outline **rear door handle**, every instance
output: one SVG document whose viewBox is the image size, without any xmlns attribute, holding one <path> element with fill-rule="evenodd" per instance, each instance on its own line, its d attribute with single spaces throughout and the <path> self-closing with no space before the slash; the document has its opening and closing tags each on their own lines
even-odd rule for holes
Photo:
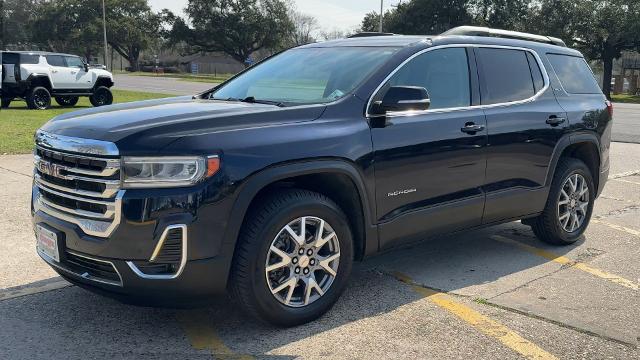
<svg viewBox="0 0 640 360">
<path fill-rule="evenodd" d="M 567 119 L 563 117 L 559 117 L 555 115 L 551 115 L 546 121 L 546 123 L 552 126 L 557 126 L 565 122 L 566 120 Z"/>
<path fill-rule="evenodd" d="M 465 126 L 461 128 L 461 131 L 468 134 L 474 134 L 483 130 L 484 130 L 485 126 L 470 122 L 465 124 Z"/>
</svg>

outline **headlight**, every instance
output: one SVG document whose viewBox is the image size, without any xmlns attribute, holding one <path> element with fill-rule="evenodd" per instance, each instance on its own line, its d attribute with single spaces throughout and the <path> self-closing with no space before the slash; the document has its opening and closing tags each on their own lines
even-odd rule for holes
<svg viewBox="0 0 640 360">
<path fill-rule="evenodd" d="M 214 175 L 219 170 L 219 159 L 216 155 L 212 157 L 123 157 L 122 178 L 124 188 L 150 188 L 191 186 L 206 177 Z"/>
</svg>

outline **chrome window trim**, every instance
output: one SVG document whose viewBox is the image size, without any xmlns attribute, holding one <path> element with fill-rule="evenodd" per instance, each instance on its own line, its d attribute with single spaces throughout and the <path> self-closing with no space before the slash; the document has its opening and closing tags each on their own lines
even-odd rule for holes
<svg viewBox="0 0 640 360">
<path fill-rule="evenodd" d="M 121 203 L 125 192 L 124 190 L 119 190 L 113 203 L 114 209 L 113 220 L 107 221 L 101 221 L 84 218 L 78 218 L 66 212 L 60 211 L 49 206 L 40 199 L 41 196 L 39 192 L 34 199 L 34 211 L 40 211 L 53 217 L 76 225 L 85 233 L 92 236 L 106 238 L 110 236 L 115 229 L 119 226 L 121 218 Z"/>
<path fill-rule="evenodd" d="M 54 134 L 41 130 L 37 130 L 35 137 L 35 145 L 57 151 L 64 151 L 74 153 L 103 156 L 118 156 L 119 152 L 116 145 L 111 142 L 91 139 L 72 137 Z M 96 159 L 103 161 L 108 159 Z"/>
<path fill-rule="evenodd" d="M 65 250 L 75 256 L 85 258 L 94 261 L 100 262 L 111 265 L 121 281 L 117 282 L 89 275 L 87 272 L 81 274 L 71 270 L 63 266 L 63 264 L 57 262 L 47 255 L 38 249 L 37 248 L 37 252 L 40 257 L 51 266 L 55 267 L 55 268 L 67 273 L 87 280 L 104 284 L 122 287 L 123 286 L 122 277 L 116 266 L 112 262 L 83 255 L 73 251 Z"/>
<path fill-rule="evenodd" d="M 141 278 L 152 280 L 168 280 L 177 278 L 181 275 L 186 265 L 187 259 L 187 245 L 188 241 L 187 228 L 187 224 L 176 224 L 174 225 L 170 225 L 165 228 L 149 260 L 150 263 L 156 258 L 161 249 L 170 230 L 178 228 L 182 230 L 182 251 L 180 263 L 178 270 L 173 274 L 168 274 L 150 275 L 143 272 L 137 267 L 133 261 L 126 261 L 127 264 L 134 273 Z"/>
<path fill-rule="evenodd" d="M 481 44 L 447 44 L 445 45 L 440 45 L 421 50 L 412 55 L 395 68 L 378 86 L 373 92 L 368 101 L 366 106 L 365 117 L 369 118 L 380 117 L 400 117 L 413 116 L 434 113 L 442 113 L 467 110 L 482 109 L 515 105 L 527 103 L 534 101 L 544 93 L 550 87 L 550 80 L 545 66 L 537 52 L 529 48 L 499 45 Z M 425 53 L 444 48 L 488 48 L 505 49 L 525 51 L 530 53 L 534 56 L 543 76 L 544 86 L 531 97 L 521 100 L 493 104 L 481 105 L 474 105 L 435 109 L 388 112 L 384 115 L 378 114 L 371 114 L 369 111 L 373 100 L 382 88 L 389 80 L 392 76 L 409 62 L 415 58 Z"/>
</svg>

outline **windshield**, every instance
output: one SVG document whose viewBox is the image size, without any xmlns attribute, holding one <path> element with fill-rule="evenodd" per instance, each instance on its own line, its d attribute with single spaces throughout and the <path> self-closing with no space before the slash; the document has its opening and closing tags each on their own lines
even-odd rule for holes
<svg viewBox="0 0 640 360">
<path fill-rule="evenodd" d="M 243 100 L 253 102 L 271 102 L 288 105 L 324 103 L 336 100 L 350 93 L 369 75 L 385 62 L 396 50 L 395 48 L 369 47 L 336 47 L 334 48 L 309 48 L 293 49 L 282 53 L 258 65 L 232 80 L 213 93 L 210 98 L 220 100 Z"/>
</svg>

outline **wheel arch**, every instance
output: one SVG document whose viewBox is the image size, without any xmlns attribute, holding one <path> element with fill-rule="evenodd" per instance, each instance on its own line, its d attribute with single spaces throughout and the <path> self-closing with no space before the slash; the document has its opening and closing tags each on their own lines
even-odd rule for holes
<svg viewBox="0 0 640 360">
<path fill-rule="evenodd" d="M 601 159 L 600 142 L 597 136 L 591 133 L 579 133 L 577 134 L 571 134 L 564 137 L 557 144 L 549 169 L 546 180 L 546 186 L 550 186 L 553 179 L 558 162 L 563 157 L 570 157 L 578 159 L 584 162 L 591 171 L 595 188 L 598 189 L 599 183 L 599 178 Z"/>
<path fill-rule="evenodd" d="M 104 76 L 98 76 L 94 85 L 94 90 L 99 87 L 102 86 L 106 86 L 104 87 L 111 88 L 114 84 L 114 83 L 110 77 L 102 75 Z"/>
<path fill-rule="evenodd" d="M 377 231 L 371 220 L 371 208 L 362 176 L 355 166 L 344 160 L 316 160 L 278 165 L 263 170 L 250 176 L 238 190 L 239 194 L 236 199 L 231 211 L 224 238 L 222 253 L 229 256 L 230 264 L 236 249 L 240 230 L 246 215 L 252 206 L 256 205 L 262 195 L 278 187 L 290 187 L 301 188 L 321 193 L 336 202 L 346 214 L 353 230 L 354 246 L 354 257 L 358 260 L 378 250 Z"/>
<path fill-rule="evenodd" d="M 38 86 L 42 86 L 46 88 L 50 93 L 52 89 L 52 85 L 51 82 L 49 78 L 46 74 L 38 74 L 34 73 L 29 76 L 26 81 L 29 85 L 29 89 L 33 89 L 31 88 Z"/>
</svg>

